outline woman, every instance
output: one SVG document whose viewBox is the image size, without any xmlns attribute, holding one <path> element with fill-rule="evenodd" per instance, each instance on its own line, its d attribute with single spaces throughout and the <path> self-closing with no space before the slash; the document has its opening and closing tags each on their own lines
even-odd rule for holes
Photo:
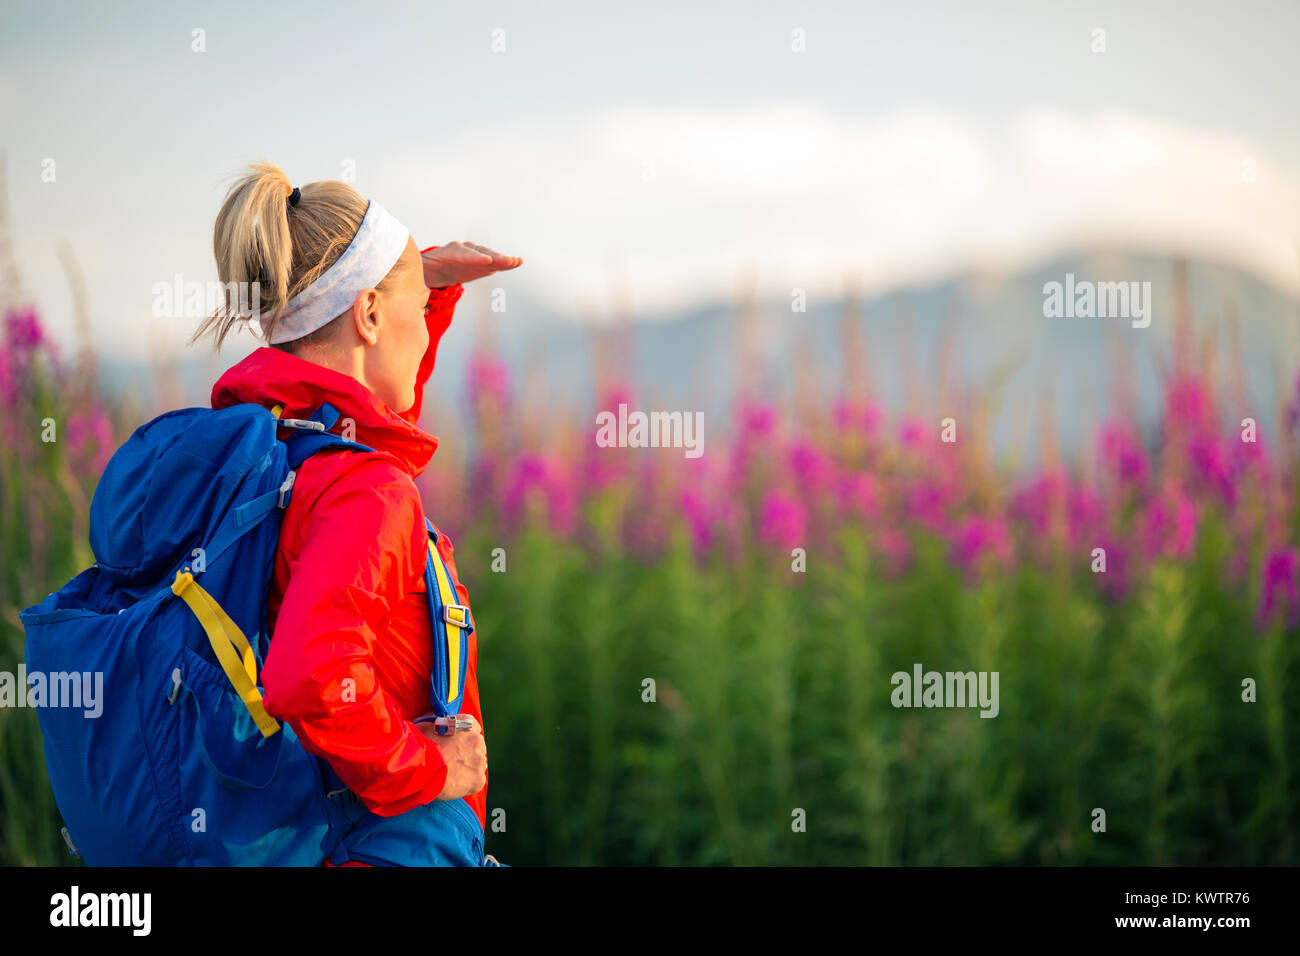
<svg viewBox="0 0 1300 956">
<path fill-rule="evenodd" d="M 455 807 L 470 824 L 477 818 L 479 847 L 486 818 L 487 761 L 476 677 L 476 639 L 471 630 L 461 712 L 470 715 L 470 731 L 443 736 L 418 718 L 429 715 L 433 635 L 423 576 L 430 537 L 415 479 L 426 468 L 439 440 L 418 428 L 423 388 L 433 369 L 438 344 L 466 282 L 521 265 L 522 260 L 460 241 L 421 251 L 394 217 L 341 181 L 322 181 L 295 188 L 276 166 L 258 163 L 230 189 L 216 221 L 214 251 L 228 303 L 194 335 L 213 334 L 218 347 L 234 326 L 255 317 L 268 343 L 221 375 L 212 392 L 213 408 L 256 402 L 288 418 L 306 419 L 328 402 L 341 416 L 333 429 L 375 452 L 330 451 L 311 458 L 299 469 L 283 519 L 268 600 L 270 647 L 262 672 L 266 710 L 291 725 L 306 749 L 324 760 L 328 789 L 352 798 L 363 818 L 344 848 L 324 865 L 414 865 L 443 863 L 435 830 L 449 825 L 447 811 Z M 240 315 L 233 291 L 257 283 L 260 314 Z M 438 533 L 436 545 L 449 567 L 459 604 L 468 605 L 467 591 L 458 583 L 449 539 Z"/>
</svg>

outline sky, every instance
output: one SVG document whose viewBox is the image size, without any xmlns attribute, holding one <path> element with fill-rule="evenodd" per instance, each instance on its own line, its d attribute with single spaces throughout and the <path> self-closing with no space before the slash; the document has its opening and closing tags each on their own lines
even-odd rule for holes
<svg viewBox="0 0 1300 956">
<path fill-rule="evenodd" d="M 66 244 L 85 277 L 97 349 L 112 356 L 154 356 L 180 351 L 198 318 L 154 315 L 159 283 L 215 281 L 211 227 L 225 191 L 247 161 L 274 161 L 297 183 L 343 177 L 397 215 L 422 245 L 469 239 L 525 259 L 523 267 L 470 289 L 467 302 L 502 287 L 508 303 L 534 303 L 577 321 L 607 321 L 620 306 L 647 317 L 731 297 L 743 286 L 766 296 L 836 298 L 851 281 L 869 293 L 967 270 L 1017 270 L 1074 248 L 1100 246 L 1187 253 L 1228 263 L 1300 295 L 1300 131 L 1294 107 L 1300 87 L 1300 3 L 668 2 L 630 5 L 591 2 L 437 3 L 13 3 L 0 1 L 0 118 L 11 235 L 25 287 L 59 339 L 74 337 L 72 297 L 58 250 Z"/>
</svg>

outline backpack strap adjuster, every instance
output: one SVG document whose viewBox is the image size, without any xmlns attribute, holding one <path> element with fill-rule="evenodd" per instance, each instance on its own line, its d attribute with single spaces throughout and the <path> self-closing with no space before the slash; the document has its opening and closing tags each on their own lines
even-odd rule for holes
<svg viewBox="0 0 1300 956">
<path fill-rule="evenodd" d="M 300 419 L 279 419 L 277 424 L 281 426 L 323 432 L 327 430 L 322 422 Z"/>
<path fill-rule="evenodd" d="M 286 498 L 294 485 L 296 476 L 296 471 L 290 470 L 280 487 L 276 505 L 281 509 L 285 509 L 287 503 Z"/>
<path fill-rule="evenodd" d="M 445 623 L 464 628 L 469 626 L 470 622 L 470 610 L 468 606 L 457 604 L 443 604 L 443 618 Z"/>
</svg>

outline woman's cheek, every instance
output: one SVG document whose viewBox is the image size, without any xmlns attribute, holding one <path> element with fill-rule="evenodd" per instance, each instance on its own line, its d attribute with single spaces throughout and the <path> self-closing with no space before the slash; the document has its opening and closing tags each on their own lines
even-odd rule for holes
<svg viewBox="0 0 1300 956">
<path fill-rule="evenodd" d="M 431 338 L 427 326 L 424 320 L 422 311 L 419 318 L 419 330 L 418 337 L 419 347 L 415 351 L 415 374 L 418 374 L 419 366 L 429 347 Z"/>
</svg>

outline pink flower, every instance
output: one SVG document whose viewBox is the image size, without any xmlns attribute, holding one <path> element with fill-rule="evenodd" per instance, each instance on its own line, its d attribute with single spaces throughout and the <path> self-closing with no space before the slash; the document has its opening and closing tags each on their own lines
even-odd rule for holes
<svg viewBox="0 0 1300 956">
<path fill-rule="evenodd" d="M 819 493 L 830 486 L 833 480 L 833 467 L 830 460 L 808 441 L 802 440 L 791 447 L 789 454 L 789 461 L 796 487 L 802 492 L 809 494 Z"/>
<path fill-rule="evenodd" d="M 903 446 L 909 449 L 917 449 L 924 445 L 929 434 L 927 427 L 921 420 L 914 417 L 908 417 L 901 422 L 899 428 L 899 439 Z"/>
<path fill-rule="evenodd" d="M 532 489 L 543 486 L 546 478 L 546 462 L 541 456 L 527 454 L 520 457 L 516 462 L 505 492 L 503 503 L 507 512 L 516 512 L 523 504 L 523 500 Z"/>
<path fill-rule="evenodd" d="M 110 422 L 102 409 L 94 408 L 86 412 L 74 412 L 70 415 L 68 425 L 68 444 L 69 456 L 73 461 L 80 462 L 87 459 L 89 468 L 93 474 L 101 474 L 113 451 L 113 440 Z"/>
<path fill-rule="evenodd" d="M 1218 436 L 1208 432 L 1202 432 L 1192 436 L 1188 444 L 1188 454 L 1194 469 L 1194 479 L 1199 486 L 1219 495 L 1229 505 L 1235 503 L 1237 495 L 1236 483 L 1230 467 L 1230 458 Z"/>
<path fill-rule="evenodd" d="M 1261 599 L 1256 618 L 1257 631 L 1264 632 L 1278 610 L 1286 610 L 1286 627 L 1293 629 L 1300 623 L 1300 587 L 1297 583 L 1297 569 L 1300 565 L 1300 554 L 1293 548 L 1275 550 L 1267 558 L 1264 566 Z"/>
<path fill-rule="evenodd" d="M 513 525 L 518 524 L 532 505 L 543 505 L 549 525 L 557 534 L 566 535 L 572 533 L 577 523 L 576 497 L 573 492 L 572 483 L 544 458 L 538 455 L 524 455 L 517 461 L 503 493 L 503 511 L 507 521 Z"/>
<path fill-rule="evenodd" d="M 1197 519 L 1195 507 L 1191 499 L 1176 487 L 1167 486 L 1160 497 L 1154 499 L 1149 503 L 1143 516 L 1142 531 L 1145 553 L 1151 556 L 1169 555 L 1181 559 L 1191 554 L 1196 535 Z"/>
<path fill-rule="evenodd" d="M 695 488 L 687 488 L 682 491 L 680 498 L 680 505 L 687 522 L 696 554 L 701 557 L 707 554 L 713 544 L 714 534 L 713 526 L 714 516 L 705 499 L 703 492 Z"/>
<path fill-rule="evenodd" d="M 7 348 L 0 346 L 0 398 L 10 407 L 16 405 L 19 392 L 18 379 L 11 356 Z"/>
<path fill-rule="evenodd" d="M 970 516 L 962 521 L 950 536 L 954 561 L 969 573 L 974 573 L 983 566 L 1010 567 L 1014 557 L 1010 533 L 1005 523 L 1001 519 Z"/>
<path fill-rule="evenodd" d="M 1166 388 L 1165 399 L 1165 425 L 1176 432 L 1212 431 L 1215 426 L 1211 398 L 1201 380 L 1191 376 L 1181 376 L 1171 380 Z"/>
<path fill-rule="evenodd" d="M 6 314 L 6 343 L 16 351 L 33 351 L 50 341 L 41 325 L 35 309 L 28 307 L 27 308 L 10 310 Z"/>
<path fill-rule="evenodd" d="M 1094 570 L 1102 593 L 1108 598 L 1115 601 L 1123 600 L 1130 592 L 1132 587 L 1130 554 L 1128 548 L 1115 539 L 1103 537 L 1096 546 L 1103 549 L 1105 556 L 1105 571 Z M 1097 559 L 1091 557 L 1091 548 L 1089 554 L 1090 570 Z"/>
<path fill-rule="evenodd" d="M 839 506 L 846 513 L 860 515 L 864 517 L 875 517 L 879 512 L 879 497 L 876 479 L 870 473 L 843 473 L 838 480 L 837 489 Z"/>
<path fill-rule="evenodd" d="M 636 407 L 635 392 L 629 384 L 620 384 L 608 387 L 604 392 L 598 404 L 599 409 L 610 411 L 617 417 L 619 405 L 626 405 L 631 409 Z"/>
<path fill-rule="evenodd" d="M 908 517 L 924 527 L 940 532 L 948 524 L 948 510 L 954 496 L 950 487 L 937 481 L 921 479 L 912 483 L 906 490 L 906 496 Z"/>
<path fill-rule="evenodd" d="M 627 460 L 626 456 L 612 452 L 608 449 L 603 449 L 596 445 L 593 432 L 591 444 L 583 463 L 583 480 L 585 489 L 590 492 L 599 492 L 618 482 L 624 476 L 626 471 L 624 464 Z"/>
<path fill-rule="evenodd" d="M 600 492 L 617 483 L 629 474 L 630 456 L 622 449 L 601 446 L 598 442 L 599 430 L 594 427 L 586 431 L 583 476 L 584 486 L 591 492 Z M 611 413 L 617 419 L 620 404 L 635 407 L 634 395 L 628 386 L 616 386 L 607 389 L 597 406 L 598 411 Z"/>
<path fill-rule="evenodd" d="M 470 502 L 469 506 L 473 511 L 478 512 L 489 508 L 496 504 L 504 465 L 497 457 L 487 454 L 478 454 L 470 464 L 467 479 L 467 485 Z"/>
<path fill-rule="evenodd" d="M 1103 426 L 1100 437 L 1101 459 L 1106 473 L 1115 475 L 1122 485 L 1141 484 L 1145 482 L 1149 472 L 1147 456 L 1135 429 L 1125 423 L 1111 422 Z"/>
<path fill-rule="evenodd" d="M 771 406 L 745 400 L 737 406 L 736 414 L 738 418 L 736 439 L 729 450 L 728 469 L 725 480 L 725 495 L 741 495 L 746 488 L 763 485 L 769 480 L 770 472 L 766 465 L 772 454 L 777 425 L 776 412 Z"/>
<path fill-rule="evenodd" d="M 5 314 L 3 343 L 0 347 L 0 395 L 8 406 L 15 405 L 27 379 L 33 354 L 43 347 L 53 359 L 53 343 L 46 334 L 34 308 L 10 309 Z"/>
<path fill-rule="evenodd" d="M 739 425 L 737 437 L 737 445 L 746 449 L 757 442 L 773 438 L 776 432 L 777 418 L 775 410 L 771 405 L 750 401 L 746 401 L 739 406 L 738 413 Z"/>
<path fill-rule="evenodd" d="M 1267 442 L 1262 434 L 1257 434 L 1254 441 L 1242 441 L 1239 434 L 1231 443 L 1233 448 L 1230 468 L 1238 485 L 1244 481 L 1252 485 L 1268 483 L 1273 470 L 1273 461 Z"/>
<path fill-rule="evenodd" d="M 807 519 L 806 509 L 800 502 L 777 491 L 771 491 L 764 497 L 760 511 L 759 539 L 785 547 L 806 545 Z"/>
<path fill-rule="evenodd" d="M 1036 537 L 1045 536 L 1053 530 L 1058 517 L 1064 517 L 1069 495 L 1069 479 L 1063 471 L 1056 470 L 1044 473 L 1031 484 L 1014 495 L 1011 505 L 1011 514 L 1028 524 L 1030 532 Z"/>
<path fill-rule="evenodd" d="M 1103 525 L 1105 520 L 1105 509 L 1103 500 L 1089 488 L 1078 486 L 1070 490 L 1069 499 L 1069 513 L 1070 541 L 1078 542 Z"/>
</svg>

